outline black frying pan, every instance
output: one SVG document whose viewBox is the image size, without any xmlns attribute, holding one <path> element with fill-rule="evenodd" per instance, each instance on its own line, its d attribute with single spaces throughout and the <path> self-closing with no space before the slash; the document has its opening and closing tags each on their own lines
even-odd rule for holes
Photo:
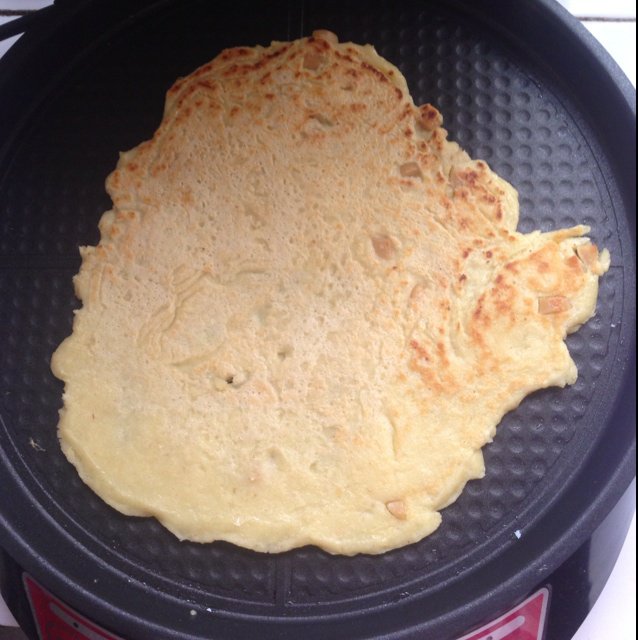
<svg viewBox="0 0 638 640">
<path fill-rule="evenodd" d="M 594 530 L 635 476 L 635 91 L 607 55 L 572 17 L 551 0 L 414 2 L 317 1 L 129 1 L 88 0 L 57 5 L 44 22 L 36 22 L 0 63 L 0 323 L 2 354 L 0 400 L 0 545 L 47 588 L 95 621 L 128 638 L 418 638 L 449 640 L 509 607 L 558 567 Z M 62 388 L 49 371 L 49 355 L 70 331 L 75 301 L 70 278 L 79 269 L 78 245 L 97 243 L 97 220 L 110 204 L 102 184 L 122 151 L 151 136 L 161 117 L 164 93 L 175 79 L 215 56 L 225 46 L 261 44 L 306 35 L 315 28 L 332 29 L 344 40 L 370 42 L 405 73 L 416 102 L 433 102 L 443 112 L 451 137 L 515 185 L 521 197 L 521 230 L 550 229 L 580 222 L 590 223 L 594 240 L 611 251 L 614 266 L 602 280 L 597 316 L 567 342 L 581 372 L 577 383 L 568 389 L 537 392 L 504 419 L 494 443 L 486 448 L 487 478 L 470 483 L 459 500 L 445 511 L 442 528 L 422 542 L 378 556 L 333 557 L 312 547 L 277 555 L 256 554 L 224 543 L 204 545 L 177 541 L 154 520 L 125 517 L 103 504 L 79 479 L 60 451 L 55 432 Z"/>
</svg>

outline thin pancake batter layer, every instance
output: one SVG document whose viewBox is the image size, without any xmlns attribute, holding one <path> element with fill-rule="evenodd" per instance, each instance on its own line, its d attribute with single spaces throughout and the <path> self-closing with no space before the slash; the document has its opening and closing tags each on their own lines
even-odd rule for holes
<svg viewBox="0 0 638 640">
<path fill-rule="evenodd" d="M 75 317 L 73 332 L 54 353 L 51 367 L 66 384 L 58 431 L 63 449 L 86 483 L 108 503 L 126 514 L 156 517 L 178 537 L 204 542 L 222 539 L 260 551 L 276 552 L 313 543 L 335 554 L 377 553 L 419 540 L 437 529 L 441 509 L 455 500 L 468 480 L 484 475 L 481 447 L 490 441 L 502 416 L 537 388 L 574 383 L 577 372 L 563 339 L 594 314 L 599 276 L 608 268 L 609 258 L 586 239 L 584 226 L 547 233 L 517 233 L 518 196 L 512 187 L 449 140 L 434 106 L 414 106 L 402 74 L 370 47 L 341 42 L 323 30 L 309 38 L 263 47 L 229 49 L 169 89 L 163 121 L 152 139 L 123 154 L 106 184 L 114 206 L 101 218 L 99 245 L 81 248 L 83 263 L 74 285 L 83 305 Z"/>
</svg>

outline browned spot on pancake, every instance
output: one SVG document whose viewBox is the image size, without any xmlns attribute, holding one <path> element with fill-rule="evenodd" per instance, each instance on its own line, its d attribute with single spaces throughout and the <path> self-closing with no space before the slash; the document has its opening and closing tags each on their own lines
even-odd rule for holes
<svg viewBox="0 0 638 640">
<path fill-rule="evenodd" d="M 430 356 L 428 352 L 415 340 L 411 340 L 409 344 L 411 348 L 415 351 L 419 359 L 422 359 L 426 361 L 430 361 Z"/>
<path fill-rule="evenodd" d="M 419 109 L 419 113 L 418 122 L 422 128 L 428 131 L 431 131 L 438 127 L 442 124 L 442 117 L 436 108 L 429 104 L 424 104 Z"/>
<path fill-rule="evenodd" d="M 572 304 L 570 300 L 564 296 L 560 295 L 555 295 L 553 296 L 546 296 L 538 298 L 538 310 L 540 314 L 546 315 L 563 313 L 568 311 L 572 308 Z"/>
<path fill-rule="evenodd" d="M 195 83 L 197 87 L 199 87 L 203 88 L 207 90 L 214 90 L 218 88 L 214 82 L 207 79 L 200 79 Z"/>
<path fill-rule="evenodd" d="M 179 92 L 184 83 L 184 79 L 182 79 L 177 81 L 172 85 L 168 91 L 169 94 L 173 94 Z"/>
<path fill-rule="evenodd" d="M 210 72 L 213 66 L 212 63 L 207 63 L 207 64 L 201 67 L 194 73 L 194 77 L 197 77 L 204 74 Z"/>
<path fill-rule="evenodd" d="M 580 260 L 579 260 L 578 256 L 575 255 L 570 257 L 565 261 L 570 270 L 578 272 L 582 272 L 583 266 Z M 590 268 L 593 266 L 594 262 L 590 263 L 586 262 L 587 266 Z M 598 253 L 596 249 L 596 261 L 598 257 Z"/>
<path fill-rule="evenodd" d="M 418 163 L 413 161 L 404 163 L 399 167 L 399 171 L 402 177 L 409 177 L 422 178 L 423 176 L 421 169 Z"/>
<path fill-rule="evenodd" d="M 325 61 L 325 57 L 320 53 L 316 51 L 310 51 L 304 56 L 303 65 L 304 68 L 309 70 L 314 71 L 318 70 Z"/>
<path fill-rule="evenodd" d="M 372 73 L 376 78 L 382 82 L 389 82 L 388 78 L 386 77 L 384 73 L 377 68 L 364 61 L 359 64 L 362 68 Z"/>
</svg>

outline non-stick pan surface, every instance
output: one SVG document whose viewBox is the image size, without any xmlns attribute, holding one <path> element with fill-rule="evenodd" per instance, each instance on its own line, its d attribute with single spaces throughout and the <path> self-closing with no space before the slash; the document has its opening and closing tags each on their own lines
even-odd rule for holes
<svg viewBox="0 0 638 640">
<path fill-rule="evenodd" d="M 413 637 L 448 640 L 508 607 L 546 577 L 593 531 L 635 475 L 635 93 L 617 68 L 580 25 L 550 0 L 414 2 L 311 1 L 113 2 L 94 0 L 61 6 L 60 13 L 24 36 L 0 64 L 0 323 L 2 353 L 0 399 L 0 544 L 46 587 L 101 624 L 129 638 L 348 638 Z M 71 279 L 79 267 L 78 245 L 96 244 L 98 217 L 111 206 L 102 182 L 115 165 L 118 153 L 150 137 L 160 120 L 165 92 L 174 80 L 214 57 L 223 47 L 267 43 L 306 35 L 315 28 L 332 29 L 344 40 L 372 43 L 404 72 L 417 104 L 430 101 L 441 109 L 451 137 L 514 184 L 520 195 L 522 231 L 553 229 L 587 222 L 598 245 L 610 249 L 613 267 L 602 279 L 597 316 L 567 341 L 581 374 L 574 387 L 537 392 L 503 420 L 495 442 L 486 448 L 487 478 L 470 483 L 457 503 L 445 510 L 442 528 L 425 541 L 378 556 L 334 557 L 310 547 L 278 555 L 257 554 L 223 543 L 203 545 L 178 541 L 154 520 L 125 517 L 105 505 L 82 482 L 61 453 L 55 432 L 63 385 L 48 370 L 51 352 L 70 331 L 75 301 Z"/>
</svg>

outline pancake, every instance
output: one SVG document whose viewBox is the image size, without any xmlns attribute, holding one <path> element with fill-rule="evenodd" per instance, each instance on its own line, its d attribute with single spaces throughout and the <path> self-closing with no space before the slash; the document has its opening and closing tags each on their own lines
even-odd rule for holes
<svg viewBox="0 0 638 640">
<path fill-rule="evenodd" d="M 53 354 L 52 371 L 66 384 L 58 428 L 62 449 L 87 484 L 109 504 L 126 515 L 155 517 L 179 538 L 202 542 L 225 540 L 257 551 L 278 552 L 309 544 L 340 554 L 378 553 L 423 539 L 441 524 L 441 510 L 456 499 L 468 481 L 485 475 L 481 448 L 494 437 L 500 419 L 534 389 L 573 384 L 578 372 L 563 340 L 595 313 L 599 278 L 609 267 L 609 254 L 589 242 L 587 226 L 524 234 L 516 231 L 519 212 L 516 189 L 449 139 L 434 105 L 415 106 L 402 73 L 368 46 L 339 42 L 332 33 L 318 30 L 310 38 L 227 50 L 169 88 L 161 124 L 152 139 L 122 154 L 106 185 L 114 206 L 101 217 L 99 245 L 81 248 L 82 266 L 73 283 L 82 305 L 75 315 L 72 333 Z"/>
</svg>

